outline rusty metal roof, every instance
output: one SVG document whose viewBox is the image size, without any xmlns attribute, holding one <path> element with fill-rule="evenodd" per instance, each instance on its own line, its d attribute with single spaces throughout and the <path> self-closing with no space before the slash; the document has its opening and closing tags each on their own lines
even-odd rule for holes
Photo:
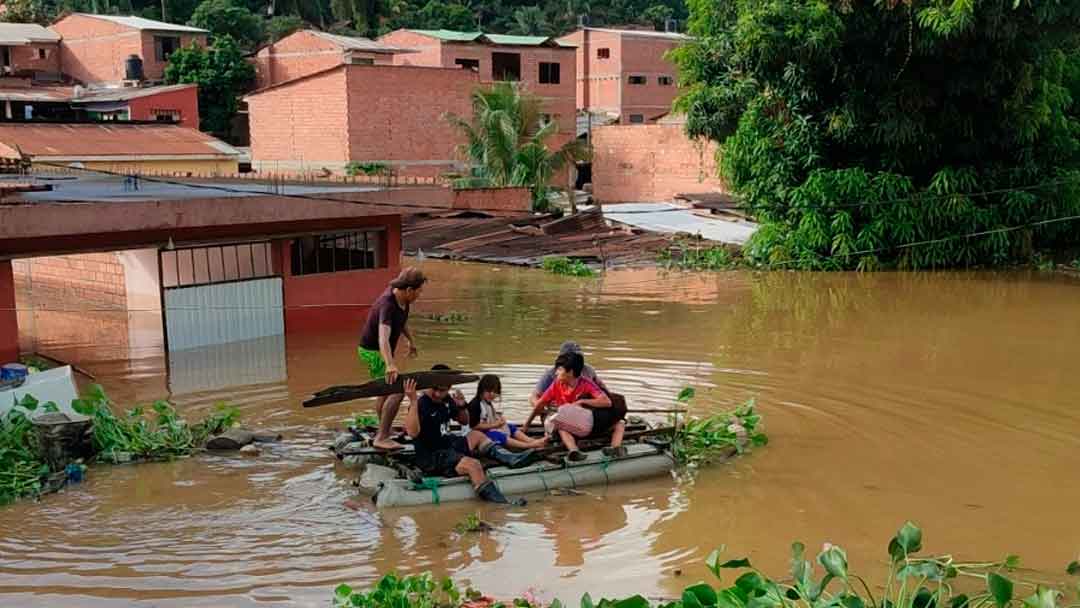
<svg viewBox="0 0 1080 608">
<path fill-rule="evenodd" d="M 404 247 L 406 252 L 434 257 L 535 266 L 540 265 L 544 257 L 561 256 L 615 266 L 645 265 L 655 262 L 660 251 L 667 248 L 670 240 L 668 236 L 609 227 L 599 212 L 591 211 L 555 220 L 550 216 L 527 216 L 516 218 L 489 218 L 468 214 L 417 215 L 406 218 L 403 228 Z"/>
<path fill-rule="evenodd" d="M 89 160 L 136 157 L 161 159 L 202 157 L 209 158 L 236 158 L 240 152 L 227 144 L 198 130 L 171 124 L 129 124 L 113 122 L 109 123 L 0 123 L 0 143 L 15 148 L 37 160 Z"/>
</svg>

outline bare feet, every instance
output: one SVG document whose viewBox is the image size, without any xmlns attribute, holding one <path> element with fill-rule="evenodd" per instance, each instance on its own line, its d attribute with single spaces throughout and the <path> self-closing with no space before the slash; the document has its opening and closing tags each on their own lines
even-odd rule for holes
<svg viewBox="0 0 1080 608">
<path fill-rule="evenodd" d="M 372 443 L 373 448 L 388 450 L 399 450 L 405 447 L 392 439 L 387 438 L 385 439 L 375 439 Z"/>
<path fill-rule="evenodd" d="M 537 449 L 542 448 L 546 446 L 548 442 L 546 438 L 539 438 L 532 441 L 529 446 L 530 449 Z"/>
</svg>

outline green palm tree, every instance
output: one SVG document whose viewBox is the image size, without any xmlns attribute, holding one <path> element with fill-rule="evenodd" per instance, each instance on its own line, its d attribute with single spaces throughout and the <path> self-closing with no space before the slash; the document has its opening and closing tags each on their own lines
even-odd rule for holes
<svg viewBox="0 0 1080 608">
<path fill-rule="evenodd" d="M 533 210 L 546 211 L 553 177 L 567 164 L 588 158 L 587 149 L 579 140 L 573 139 L 555 150 L 550 149 L 548 140 L 558 132 L 558 123 L 545 119 L 540 98 L 522 90 L 518 84 L 505 82 L 474 90 L 472 94 L 473 116 L 468 120 L 455 115 L 448 115 L 448 120 L 465 135 L 466 143 L 460 146 L 460 151 L 473 167 L 473 177 L 464 181 L 472 184 L 496 187 L 528 187 L 532 193 Z"/>
</svg>

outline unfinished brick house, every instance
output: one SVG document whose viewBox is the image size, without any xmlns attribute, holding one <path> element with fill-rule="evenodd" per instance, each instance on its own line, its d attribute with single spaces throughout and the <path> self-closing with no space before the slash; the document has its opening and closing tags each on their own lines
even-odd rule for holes
<svg viewBox="0 0 1080 608">
<path fill-rule="evenodd" d="M 260 89 L 278 84 L 343 64 L 353 64 L 382 65 L 393 64 L 393 55 L 397 53 L 410 53 L 410 50 L 394 48 L 366 38 L 342 36 L 314 30 L 300 30 L 258 50 L 254 59 L 257 75 L 255 88 Z"/>
<path fill-rule="evenodd" d="M 444 117 L 447 112 L 468 116 L 471 111 L 470 92 L 481 83 L 479 75 L 468 70 L 404 66 L 343 64 L 260 90 L 247 96 L 250 121 L 252 167 L 260 171 L 293 173 L 344 172 L 349 162 L 374 163 L 391 168 L 400 175 L 433 177 L 447 171 L 460 170 L 455 153 L 461 138 Z"/>
<path fill-rule="evenodd" d="M 0 23 L 0 76 L 7 77 L 13 76 L 37 80 L 54 81 L 59 79 L 60 71 L 60 35 L 37 24 Z"/>
<path fill-rule="evenodd" d="M 600 122 L 614 121 L 623 124 L 651 123 L 671 110 L 672 103 L 679 93 L 676 84 L 676 66 L 664 56 L 670 51 L 691 39 L 682 33 L 599 28 L 582 28 L 560 39 L 562 43 L 576 47 L 577 86 L 576 91 L 578 110 L 598 117 Z"/>
<path fill-rule="evenodd" d="M 394 64 L 464 69 L 476 73 L 481 82 L 512 81 L 518 82 L 542 99 L 548 119 L 559 123 L 559 133 L 551 142 L 555 148 L 575 137 L 576 87 L 575 49 L 552 38 L 540 36 L 516 36 L 442 30 L 417 30 L 401 29 L 379 37 L 379 42 L 394 47 L 412 49 L 414 53 L 393 55 Z"/>
<path fill-rule="evenodd" d="M 162 80 L 169 55 L 179 49 L 194 44 L 205 45 L 208 31 L 202 29 L 136 17 L 74 13 L 63 17 L 49 28 L 61 36 L 60 69 L 76 81 L 85 85 L 97 85 L 135 80 L 154 82 Z M 142 63 L 141 78 L 127 72 L 127 59 L 133 55 L 139 57 Z"/>
</svg>

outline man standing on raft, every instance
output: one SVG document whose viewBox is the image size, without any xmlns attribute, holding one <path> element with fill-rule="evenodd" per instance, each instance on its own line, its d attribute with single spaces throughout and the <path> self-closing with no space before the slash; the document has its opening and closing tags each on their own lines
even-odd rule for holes
<svg viewBox="0 0 1080 608">
<path fill-rule="evenodd" d="M 410 267 L 402 270 L 396 279 L 390 282 L 389 287 L 372 305 L 363 328 L 358 354 L 360 359 L 367 367 L 371 380 L 384 379 L 389 384 L 396 382 L 400 370 L 396 351 L 400 336 L 404 335 L 409 344 L 408 358 L 416 358 L 417 352 L 415 340 L 408 329 L 407 323 L 411 304 L 418 299 L 428 278 L 417 268 Z M 372 445 L 377 448 L 388 449 L 399 449 L 403 446 L 391 438 L 392 425 L 404 396 L 404 392 L 387 396 L 381 396 L 376 399 L 376 412 L 379 418 L 378 431 Z"/>
</svg>

